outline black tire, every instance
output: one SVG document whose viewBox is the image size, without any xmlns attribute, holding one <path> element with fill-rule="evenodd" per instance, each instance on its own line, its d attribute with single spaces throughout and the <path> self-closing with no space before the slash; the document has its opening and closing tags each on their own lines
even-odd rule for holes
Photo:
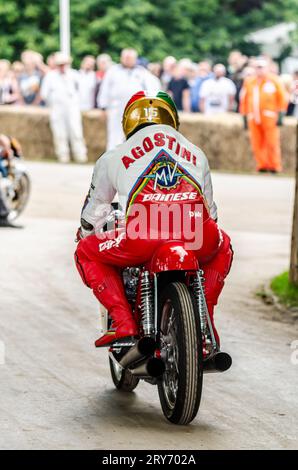
<svg viewBox="0 0 298 470">
<path fill-rule="evenodd" d="M 131 374 L 129 370 L 121 370 L 123 371 L 117 373 L 117 371 L 114 362 L 110 357 L 109 359 L 110 368 L 112 379 L 114 384 L 117 389 L 126 392 L 130 392 L 134 390 L 137 386 L 139 382 L 139 379 L 135 377 Z"/>
<path fill-rule="evenodd" d="M 167 361 L 166 367 L 166 371 L 160 379 L 158 383 L 158 390 L 161 404 L 164 415 L 169 421 L 176 424 L 185 425 L 191 422 L 197 414 L 199 407 L 201 398 L 203 379 L 203 363 L 202 340 L 199 317 L 195 301 L 192 294 L 186 285 L 180 282 L 175 282 L 168 285 L 164 290 L 160 299 L 159 314 L 161 333 L 161 348 L 163 344 L 163 338 L 172 338 L 172 343 L 176 345 L 176 349 L 173 355 L 174 361 L 171 362 Z M 169 329 L 165 331 L 167 324 L 171 323 L 173 317 L 173 333 L 171 334 Z M 174 372 L 170 371 L 173 363 L 175 361 Z M 174 383 L 171 378 L 174 376 Z"/>
</svg>

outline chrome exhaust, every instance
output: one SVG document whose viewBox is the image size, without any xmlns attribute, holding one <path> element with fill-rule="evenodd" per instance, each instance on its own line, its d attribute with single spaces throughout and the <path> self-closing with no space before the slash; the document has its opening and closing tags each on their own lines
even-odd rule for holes
<svg viewBox="0 0 298 470">
<path fill-rule="evenodd" d="M 130 369 L 131 374 L 136 377 L 142 378 L 151 377 L 156 378 L 160 376 L 164 373 L 165 369 L 165 365 L 162 359 L 152 357 L 148 359 L 147 359 L 132 369 Z"/>
<path fill-rule="evenodd" d="M 232 364 L 232 360 L 231 356 L 227 353 L 219 351 L 203 362 L 203 367 L 204 373 L 224 372 L 230 368 Z"/>
<path fill-rule="evenodd" d="M 122 358 L 119 362 L 122 367 L 125 368 L 131 366 L 140 361 L 143 360 L 149 356 L 153 355 L 156 348 L 156 343 L 154 339 L 150 337 L 143 337 L 132 347 L 129 350 Z"/>
</svg>

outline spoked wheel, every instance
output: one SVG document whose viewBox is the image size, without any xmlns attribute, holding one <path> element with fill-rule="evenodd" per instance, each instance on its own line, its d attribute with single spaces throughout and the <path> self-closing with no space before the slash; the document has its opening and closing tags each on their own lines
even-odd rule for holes
<svg viewBox="0 0 298 470">
<path fill-rule="evenodd" d="M 16 175 L 15 179 L 13 183 L 13 196 L 9 202 L 10 212 L 9 217 L 10 221 L 15 219 L 22 213 L 28 202 L 29 197 L 30 193 L 30 181 L 28 176 L 25 172 L 20 174 Z"/>
<path fill-rule="evenodd" d="M 161 354 L 166 363 L 166 370 L 158 384 L 158 389 L 161 405 L 166 418 L 173 423 L 184 425 L 190 423 L 195 417 L 198 411 L 201 399 L 203 371 L 202 339 L 199 318 L 194 298 L 185 284 L 176 282 L 168 285 L 162 294 L 160 305 L 160 342 Z"/>
<path fill-rule="evenodd" d="M 124 370 L 109 356 L 109 361 L 111 374 L 112 378 L 114 384 L 117 389 L 122 391 L 129 392 L 133 391 L 137 386 L 139 382 L 139 379 L 135 377 L 131 374 L 129 370 Z M 115 356 L 116 360 L 118 358 Z"/>
</svg>

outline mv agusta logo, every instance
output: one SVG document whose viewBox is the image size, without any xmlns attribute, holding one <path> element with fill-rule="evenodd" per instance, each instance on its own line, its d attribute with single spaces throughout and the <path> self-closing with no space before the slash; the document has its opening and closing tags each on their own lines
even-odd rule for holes
<svg viewBox="0 0 298 470">
<path fill-rule="evenodd" d="M 145 178 L 154 180 L 154 190 L 158 188 L 171 190 L 176 188 L 180 182 L 181 176 L 184 174 L 179 170 L 177 161 L 176 163 L 165 158 L 160 161 L 156 163 L 156 164 L 149 174 L 143 176 Z"/>
</svg>

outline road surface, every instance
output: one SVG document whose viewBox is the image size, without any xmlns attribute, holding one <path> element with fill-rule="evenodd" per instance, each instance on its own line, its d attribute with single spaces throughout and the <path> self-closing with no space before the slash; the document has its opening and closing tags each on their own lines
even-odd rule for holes
<svg viewBox="0 0 298 470">
<path fill-rule="evenodd" d="M 205 377 L 202 403 L 197 419 L 188 427 L 177 427 L 166 422 L 161 411 L 156 388 L 144 383 L 140 384 L 135 393 L 125 395 L 114 390 L 109 374 L 106 351 L 94 349 L 93 342 L 97 337 L 98 321 L 97 304 L 90 292 L 81 282 L 73 264 L 74 236 L 78 223 L 81 204 L 88 189 L 92 166 L 31 163 L 29 167 L 33 186 L 31 201 L 22 220 L 26 227 L 23 231 L 5 229 L 1 230 L 0 258 L 1 262 L 1 294 L 0 339 L 5 345 L 5 364 L 0 365 L 0 449 L 281 449 L 298 448 L 298 366 L 291 362 L 291 341 L 298 339 L 297 323 L 280 321 L 272 307 L 264 306 L 254 295 L 259 285 L 286 268 L 288 264 L 294 180 L 286 177 L 214 174 L 215 197 L 218 203 L 221 226 L 232 235 L 235 252 L 234 265 L 223 293 L 216 317 L 222 340 L 222 348 L 233 355 L 233 368 L 225 374 L 212 374 Z"/>
</svg>

